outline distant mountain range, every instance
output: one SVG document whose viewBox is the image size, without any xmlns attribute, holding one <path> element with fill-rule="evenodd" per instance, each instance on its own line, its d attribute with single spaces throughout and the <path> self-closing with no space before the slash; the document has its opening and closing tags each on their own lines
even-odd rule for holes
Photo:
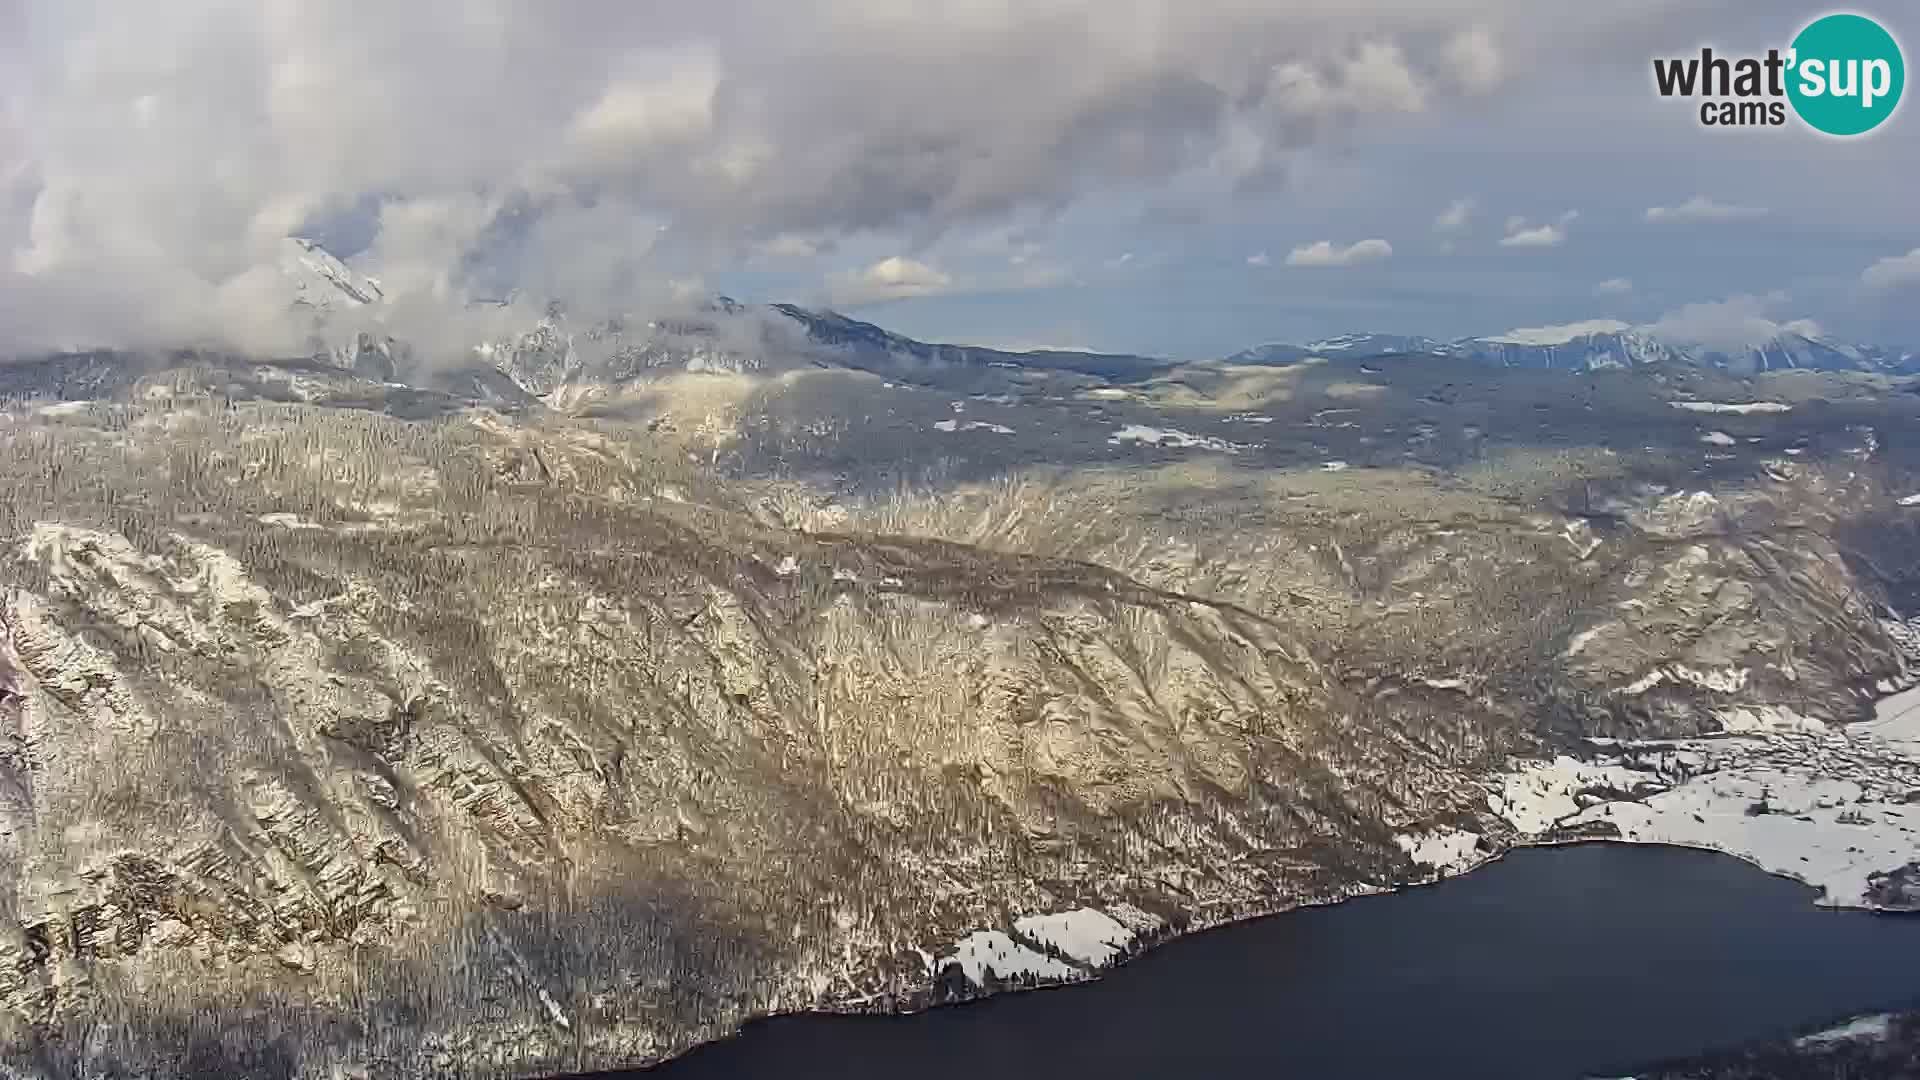
<svg viewBox="0 0 1920 1080">
<path fill-rule="evenodd" d="M 636 323 L 571 319 L 561 304 L 549 304 L 543 317 L 515 337 L 479 344 L 472 367 L 436 362 L 434 378 L 480 388 L 500 397 L 504 380 L 528 395 L 576 402 L 639 378 L 673 372 L 762 373 L 821 366 L 853 368 L 888 377 L 978 391 L 1030 371 L 1123 382 L 1145 379 L 1180 365 L 1163 357 L 1056 350 L 1015 352 L 978 346 L 926 343 L 832 311 L 817 311 L 790 304 L 746 305 L 722 295 L 670 319 Z M 1877 346 L 1842 343 L 1789 331 L 1733 347 L 1674 341 L 1617 320 L 1595 320 L 1447 341 L 1421 336 L 1357 332 L 1302 344 L 1268 343 L 1222 358 L 1234 365 L 1289 365 L 1313 360 L 1358 361 L 1389 357 L 1427 356 L 1462 359 L 1498 367 L 1574 371 L 1691 366 L 1745 373 L 1797 370 L 1920 373 L 1920 352 Z M 342 342 L 326 332 L 333 313 L 386 302 L 380 281 L 358 273 L 310 240 L 294 239 L 283 262 L 294 308 L 312 313 L 315 355 L 326 363 L 378 380 L 391 380 L 408 367 L 408 345 L 359 333 Z"/>
<path fill-rule="evenodd" d="M 1513 330 L 1505 334 L 1445 341 L 1425 337 L 1363 333 L 1343 335 L 1301 345 L 1274 343 L 1257 346 L 1226 358 L 1230 364 L 1294 363 L 1313 358 L 1348 359 L 1413 355 L 1460 357 L 1500 367 L 1586 371 L 1666 365 L 1700 365 L 1741 373 L 1793 370 L 1920 372 L 1920 353 L 1884 347 L 1841 343 L 1784 330 L 1764 339 L 1734 346 L 1678 342 L 1616 320 L 1595 320 L 1567 325 Z"/>
</svg>

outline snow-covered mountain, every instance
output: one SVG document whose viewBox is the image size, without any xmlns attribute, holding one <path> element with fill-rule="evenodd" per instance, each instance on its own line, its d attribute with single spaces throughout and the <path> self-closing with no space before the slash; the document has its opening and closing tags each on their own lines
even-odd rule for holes
<svg viewBox="0 0 1920 1080">
<path fill-rule="evenodd" d="M 378 279 L 356 272 L 315 241 L 302 237 L 289 237 L 284 245 L 279 266 L 293 289 L 294 305 L 326 312 L 381 303 L 387 298 Z"/>
<path fill-rule="evenodd" d="M 382 304 L 388 299 L 378 279 L 357 272 L 312 239 L 289 236 L 283 248 L 278 266 L 290 286 L 290 306 L 308 318 L 308 343 L 316 358 L 380 382 L 395 378 L 397 343 L 388 337 L 371 334 L 338 317 L 341 313 Z"/>
<path fill-rule="evenodd" d="M 1355 333 L 1339 335 L 1302 345 L 1280 342 L 1265 343 L 1227 357 L 1227 362 L 1238 364 L 1264 364 L 1287 363 L 1315 356 L 1331 357 L 1374 356 L 1440 352 L 1446 348 L 1446 343 L 1429 337 L 1370 333 Z"/>
<path fill-rule="evenodd" d="M 1786 330 L 1764 339 L 1735 345 L 1678 341 L 1621 321 L 1600 319 L 1555 326 L 1521 328 L 1498 334 L 1443 342 L 1429 338 L 1387 334 L 1348 334 L 1303 345 L 1269 343 L 1226 357 L 1228 363 L 1287 364 L 1311 358 L 1356 359 L 1402 355 L 1427 355 L 1465 358 L 1499 367 L 1584 371 L 1680 365 L 1703 366 L 1744 373 L 1786 370 L 1869 371 L 1880 370 L 1907 373 L 1920 370 L 1920 355 L 1882 347 L 1842 343 Z"/>
<path fill-rule="evenodd" d="M 1711 364 L 1731 370 L 1759 372 L 1785 370 L 1863 370 L 1894 368 L 1905 357 L 1897 350 L 1835 342 L 1790 331 L 1784 331 L 1771 337 L 1735 346 L 1700 346 L 1696 354 Z"/>
<path fill-rule="evenodd" d="M 1500 366 L 1554 370 L 1592 370 L 1634 368 L 1652 364 L 1684 363 L 1687 359 L 1684 351 L 1658 340 L 1622 322 L 1611 320 L 1593 320 L 1569 325 L 1516 329 L 1500 335 L 1467 339 L 1447 345 L 1442 352 Z"/>
<path fill-rule="evenodd" d="M 472 366 L 539 398 L 577 402 L 608 394 L 638 379 L 674 373 L 771 373 L 806 366 L 841 366 L 893 377 L 974 388 L 1013 372 L 1038 370 L 1122 381 L 1146 377 L 1170 367 L 1166 359 L 1130 355 L 1058 351 L 1012 352 L 974 346 L 922 342 L 843 315 L 785 304 L 760 306 L 717 297 L 673 315 L 643 322 L 573 317 L 556 301 L 519 331 L 475 346 Z M 1286 365 L 1310 359 L 1353 360 L 1407 355 L 1458 358 L 1504 368 L 1577 371 L 1699 365 L 1739 373 L 1797 370 L 1920 372 L 1920 354 L 1838 342 L 1787 329 L 1762 340 L 1739 344 L 1682 342 L 1618 320 L 1598 319 L 1446 341 L 1418 335 L 1354 332 L 1301 344 L 1269 342 L 1224 358 L 1238 365 Z M 310 239 L 290 238 L 282 260 L 292 309 L 311 315 L 313 355 L 337 367 L 387 382 L 406 369 L 406 344 L 359 328 L 365 322 L 345 315 L 388 302 L 379 279 L 360 273 Z"/>
</svg>

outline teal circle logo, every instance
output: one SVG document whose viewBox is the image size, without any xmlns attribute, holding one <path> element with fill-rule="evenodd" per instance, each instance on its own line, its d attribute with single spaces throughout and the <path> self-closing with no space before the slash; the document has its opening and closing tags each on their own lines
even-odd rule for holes
<svg viewBox="0 0 1920 1080">
<path fill-rule="evenodd" d="M 1788 97 L 1796 113 L 1806 124 L 1825 134 L 1844 137 L 1864 134 L 1878 127 L 1895 111 L 1904 87 L 1904 64 L 1899 46 L 1890 33 L 1874 20 L 1860 15 L 1845 13 L 1823 16 L 1802 29 L 1791 44 Z"/>
</svg>

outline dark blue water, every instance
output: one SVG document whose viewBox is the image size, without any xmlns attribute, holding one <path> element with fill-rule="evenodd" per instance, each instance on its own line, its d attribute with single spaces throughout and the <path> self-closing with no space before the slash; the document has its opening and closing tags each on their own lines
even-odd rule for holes
<svg viewBox="0 0 1920 1080">
<path fill-rule="evenodd" d="M 1142 1078 L 1524 1078 L 1575 1077 L 1785 1034 L 1851 1013 L 1920 1004 L 1920 918 L 1815 909 L 1810 890 L 1722 856 L 1673 849 L 1592 844 L 1517 852 L 1500 863 L 1437 886 L 1280 915 L 1176 940 L 1091 984 L 997 998 L 905 1017 L 786 1017 L 751 1025 L 739 1038 L 707 1047 L 645 1074 L 650 1080 L 779 1077 L 1047 1080 Z"/>
</svg>

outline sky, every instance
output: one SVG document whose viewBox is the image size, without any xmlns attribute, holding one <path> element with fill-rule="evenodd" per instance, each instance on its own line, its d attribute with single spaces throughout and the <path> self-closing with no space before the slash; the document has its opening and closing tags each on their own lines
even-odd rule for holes
<svg viewBox="0 0 1920 1080">
<path fill-rule="evenodd" d="M 608 0 L 337 0 L 0 0 L 0 352 L 100 346 L 296 349 L 310 329 L 288 313 L 284 238 L 310 234 L 382 282 L 392 302 L 363 318 L 434 349 L 459 350 L 560 298 L 579 313 L 645 315 L 713 295 L 829 306 L 923 339 L 1195 357 L 1355 330 L 1456 337 L 1610 317 L 1705 341 L 1746 340 L 1788 327 L 1850 340 L 1920 345 L 1920 121 L 1910 104 L 1870 136 L 1840 141 L 1797 127 L 1710 131 L 1690 104 L 1654 94 L 1652 57 L 1779 48 L 1825 7 L 1765 0 L 660 0 L 644 5 Z M 1920 13 L 1892 4 L 1871 13 L 1903 40 L 1920 40 Z M 477 315 L 472 297 L 505 295 L 518 306 Z"/>
</svg>

